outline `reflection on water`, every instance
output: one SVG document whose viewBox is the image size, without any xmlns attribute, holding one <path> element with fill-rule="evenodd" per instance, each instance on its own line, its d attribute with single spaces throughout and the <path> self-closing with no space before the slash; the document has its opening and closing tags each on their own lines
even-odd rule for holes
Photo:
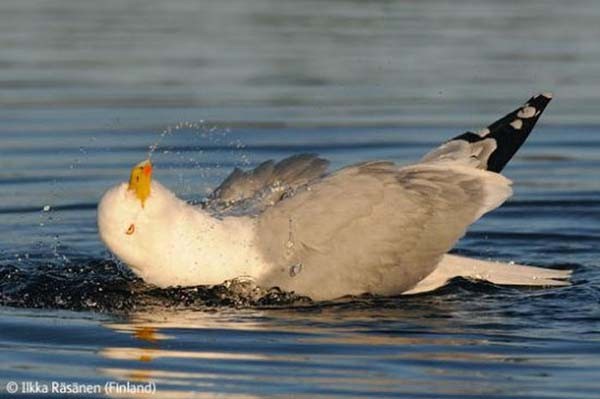
<svg viewBox="0 0 600 399">
<path fill-rule="evenodd" d="M 493 394 L 503 398 L 514 397 L 516 389 L 531 391 L 543 388 L 554 374 L 568 370 L 590 376 L 593 357 L 583 356 L 575 364 L 560 354 L 573 343 L 566 339 L 561 342 L 546 341 L 526 332 L 499 328 L 497 333 L 482 337 L 460 328 L 449 306 L 418 306 L 411 310 L 403 309 L 367 309 L 363 310 L 322 307 L 304 311 L 226 311 L 214 313 L 154 310 L 133 315 L 126 322 L 104 323 L 104 327 L 131 338 L 126 345 L 105 347 L 98 353 L 111 361 L 111 366 L 99 369 L 105 376 L 125 381 L 156 382 L 160 397 L 179 397 L 189 386 L 204 392 L 216 392 L 274 394 L 295 391 L 300 398 L 315 395 L 363 395 L 389 397 L 405 394 L 416 395 L 480 395 Z M 425 320 L 423 310 L 428 308 L 430 313 Z"/>
<path fill-rule="evenodd" d="M 4 310 L 0 339 L 4 359 L 0 366 L 1 382 L 11 380 L 75 381 L 102 385 L 109 381 L 156 384 L 157 397 L 210 397 L 219 393 L 236 398 L 294 393 L 295 397 L 333 397 L 356 396 L 399 397 L 405 396 L 452 398 L 456 395 L 494 395 L 498 398 L 514 398 L 516 392 L 525 397 L 532 392 L 585 392 L 594 392 L 594 375 L 598 373 L 596 332 L 587 329 L 598 323 L 592 317 L 594 304 L 588 302 L 593 290 L 582 285 L 552 290 L 503 290 L 461 281 L 433 295 L 393 298 L 350 298 L 335 302 L 276 309 L 253 309 L 209 308 L 194 310 L 179 306 L 150 306 L 118 316 L 50 311 Z"/>
<path fill-rule="evenodd" d="M 465 345 L 460 340 L 370 336 L 357 333 L 345 333 L 334 337 L 329 329 L 309 324 L 310 319 L 322 326 L 336 322 L 336 317 L 326 311 L 319 312 L 319 318 L 283 311 L 274 315 L 267 312 L 235 312 L 228 315 L 222 313 L 168 312 L 157 310 L 157 312 L 136 314 L 126 323 L 104 324 L 109 328 L 135 337 L 135 347 L 111 347 L 103 349 L 99 354 L 112 360 L 136 362 L 128 368 L 102 368 L 102 372 L 112 378 L 145 382 L 154 381 L 160 388 L 160 396 L 173 397 L 182 386 L 201 387 L 205 390 L 227 390 L 228 386 L 252 385 L 258 382 L 272 386 L 292 384 L 317 387 L 330 392 L 347 391 L 350 385 L 356 390 L 391 394 L 404 385 L 415 384 L 406 378 L 398 379 L 384 373 L 365 372 L 370 358 L 390 347 L 401 345 Z M 402 356 L 389 351 L 382 360 L 389 361 Z M 368 319 L 367 314 L 347 315 L 359 324 L 361 317 Z M 356 351 L 363 352 L 361 361 L 355 361 Z M 186 336 L 194 335 L 195 342 L 188 342 Z M 264 342 L 269 342 L 269 351 L 264 346 Z M 186 351 L 176 349 L 185 346 Z M 223 370 L 228 370 L 224 377 Z"/>
</svg>

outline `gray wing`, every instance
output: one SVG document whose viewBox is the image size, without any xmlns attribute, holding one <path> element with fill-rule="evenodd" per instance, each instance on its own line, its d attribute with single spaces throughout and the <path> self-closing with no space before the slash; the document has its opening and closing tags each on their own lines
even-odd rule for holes
<svg viewBox="0 0 600 399">
<path fill-rule="evenodd" d="M 283 198 L 292 194 L 297 190 L 312 181 L 323 176 L 330 162 L 313 154 L 299 154 L 284 159 L 276 163 L 272 160 L 265 161 L 254 169 L 247 171 L 236 168 L 213 192 L 204 203 L 205 208 L 222 213 L 259 213 L 267 207 L 275 204 Z"/>
<path fill-rule="evenodd" d="M 511 195 L 510 181 L 498 174 L 527 138 L 553 96 L 548 93 L 532 97 L 522 106 L 477 133 L 467 132 L 443 144 L 425 156 L 419 164 L 400 168 L 389 162 L 372 162 L 349 167 L 327 176 L 266 210 L 258 220 L 258 240 L 263 255 L 271 263 L 283 266 L 265 277 L 264 284 L 307 293 L 315 299 L 367 292 L 398 294 L 410 288 L 433 271 L 443 255 L 449 251 L 470 225 L 485 213 L 497 207 Z"/>
<path fill-rule="evenodd" d="M 367 292 L 397 294 L 409 289 L 433 271 L 442 256 L 450 250 L 470 225 L 484 213 L 498 206 L 511 194 L 510 181 L 498 174 L 461 166 L 451 167 L 422 164 L 399 168 L 390 162 L 372 162 L 345 168 L 326 177 L 265 211 L 258 220 L 258 239 L 262 254 L 271 263 L 282 266 L 263 279 L 262 284 L 305 292 L 315 299 Z"/>
</svg>

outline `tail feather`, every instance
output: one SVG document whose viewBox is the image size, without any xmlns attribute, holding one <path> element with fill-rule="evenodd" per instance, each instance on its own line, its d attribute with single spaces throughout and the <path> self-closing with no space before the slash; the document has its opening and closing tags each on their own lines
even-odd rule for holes
<svg viewBox="0 0 600 399">
<path fill-rule="evenodd" d="M 556 270 L 524 265 L 510 264 L 473 259 L 452 255 L 445 255 L 433 272 L 410 290 L 402 294 L 414 294 L 432 291 L 445 285 L 453 278 L 458 277 L 488 281 L 497 285 L 554 287 L 571 285 L 569 281 L 572 270 Z"/>
</svg>

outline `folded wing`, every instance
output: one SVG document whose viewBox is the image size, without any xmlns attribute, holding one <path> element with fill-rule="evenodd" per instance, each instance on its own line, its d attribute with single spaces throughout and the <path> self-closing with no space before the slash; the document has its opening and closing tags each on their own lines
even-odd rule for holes
<svg viewBox="0 0 600 399">
<path fill-rule="evenodd" d="M 510 181 L 498 174 L 461 166 L 449 167 L 421 164 L 400 168 L 389 162 L 371 162 L 348 167 L 328 176 L 293 196 L 264 211 L 258 222 L 259 245 L 264 256 L 273 264 L 283 265 L 264 278 L 266 285 L 305 292 L 315 299 L 367 292 L 393 294 L 407 290 L 431 273 L 443 255 L 450 250 L 470 225 L 484 213 L 498 206 L 511 194 Z"/>
<path fill-rule="evenodd" d="M 371 292 L 394 294 L 410 289 L 434 270 L 442 258 L 464 234 L 468 227 L 485 213 L 501 205 L 512 193 L 509 180 L 498 174 L 525 141 L 551 98 L 551 94 L 540 94 L 531 98 L 522 106 L 477 133 L 468 132 L 458 136 L 430 152 L 418 164 L 400 168 L 389 162 L 371 162 L 348 167 L 306 186 L 294 195 L 265 210 L 258 221 L 261 250 L 269 261 L 282 266 L 265 278 L 267 284 L 308 293 L 316 298 Z"/>
</svg>

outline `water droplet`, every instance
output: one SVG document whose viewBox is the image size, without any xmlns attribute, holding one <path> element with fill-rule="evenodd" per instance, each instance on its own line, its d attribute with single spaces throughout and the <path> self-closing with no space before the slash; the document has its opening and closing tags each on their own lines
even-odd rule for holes
<svg viewBox="0 0 600 399">
<path fill-rule="evenodd" d="M 291 266 L 290 265 L 289 273 L 290 277 L 294 277 L 298 275 L 302 270 L 302 263 L 298 263 Z"/>
<path fill-rule="evenodd" d="M 295 241 L 293 231 L 293 219 L 290 217 L 288 221 L 289 222 L 288 229 L 288 239 L 285 244 L 286 251 L 285 252 L 286 257 L 290 258 L 293 254 L 292 248 L 295 246 Z"/>
</svg>

